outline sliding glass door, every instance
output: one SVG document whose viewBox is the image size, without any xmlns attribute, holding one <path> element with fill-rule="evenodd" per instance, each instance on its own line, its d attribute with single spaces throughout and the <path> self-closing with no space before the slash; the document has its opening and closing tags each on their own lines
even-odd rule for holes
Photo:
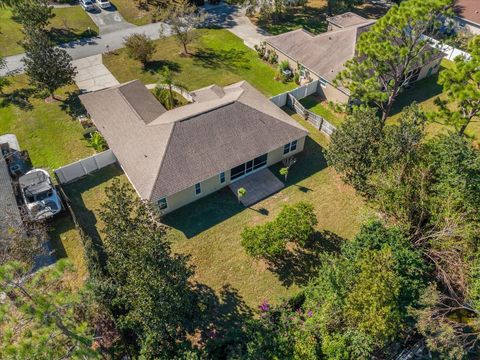
<svg viewBox="0 0 480 360">
<path fill-rule="evenodd" d="M 235 167 L 231 169 L 231 180 L 235 180 L 256 170 L 266 166 L 268 154 L 265 154 L 260 156 L 241 165 Z"/>
</svg>

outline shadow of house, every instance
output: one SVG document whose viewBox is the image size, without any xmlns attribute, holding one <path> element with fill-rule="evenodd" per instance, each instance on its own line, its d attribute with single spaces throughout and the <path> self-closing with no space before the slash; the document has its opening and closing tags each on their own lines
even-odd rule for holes
<svg viewBox="0 0 480 360">
<path fill-rule="evenodd" d="M 191 238 L 208 229 L 224 221 L 238 213 L 245 210 L 244 206 L 238 203 L 237 199 L 227 186 L 207 196 L 174 211 L 166 215 L 162 218 L 162 223 L 182 232 L 187 238 Z"/>
<path fill-rule="evenodd" d="M 287 252 L 284 256 L 277 258 L 269 259 L 269 270 L 275 273 L 284 286 L 288 287 L 294 284 L 301 286 L 306 285 L 313 276 L 315 276 L 321 263 L 321 254 L 326 253 L 335 253 L 339 252 L 341 244 L 346 240 L 334 233 L 329 231 L 316 232 L 313 237 L 304 247 L 296 246 Z"/>
<path fill-rule="evenodd" d="M 180 231 L 189 239 L 210 228 L 245 210 L 244 206 L 238 203 L 238 200 L 229 188 L 224 188 L 214 193 L 185 206 L 166 215 L 162 218 L 162 222 L 166 225 Z M 326 168 L 327 164 L 322 147 L 316 142 L 307 135 L 303 151 L 296 156 L 297 162 L 291 169 L 285 186 L 298 186 L 297 183 Z M 269 168 L 282 182 L 285 178 L 279 174 L 282 164 L 280 163 Z M 256 211 L 264 215 L 268 215 L 268 210 L 263 208 Z M 308 192 L 313 190 L 300 185 L 300 190 L 304 192 Z"/>
</svg>

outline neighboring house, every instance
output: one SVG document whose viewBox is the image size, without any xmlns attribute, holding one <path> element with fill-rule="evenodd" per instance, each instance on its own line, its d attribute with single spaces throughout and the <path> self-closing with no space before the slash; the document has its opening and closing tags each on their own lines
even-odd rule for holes
<svg viewBox="0 0 480 360">
<path fill-rule="evenodd" d="M 456 18 L 458 26 L 462 28 L 475 35 L 480 35 L 480 0 L 454 0 L 454 11 L 457 16 Z"/>
<path fill-rule="evenodd" d="M 248 83 L 244 81 L 223 88 L 215 85 L 192 92 L 195 102 L 168 111 L 162 106 L 140 81 L 136 80 L 107 89 L 81 95 L 80 99 L 97 127 L 116 156 L 125 173 L 141 198 L 157 203 L 163 214 L 167 213 L 220 189 L 235 181 L 302 151 L 307 133 L 305 129 Z"/>
<path fill-rule="evenodd" d="M 292 69 L 299 72 L 302 83 L 319 80 L 321 85 L 319 89 L 320 95 L 330 101 L 344 103 L 349 102 L 349 91 L 343 87 L 334 85 L 334 80 L 344 68 L 344 64 L 355 56 L 357 40 L 362 33 L 369 30 L 376 20 L 366 19 L 354 13 L 348 12 L 327 19 L 328 23 L 328 32 L 318 35 L 314 35 L 303 29 L 296 30 L 267 38 L 266 43 L 267 50 L 272 50 L 277 53 L 279 62 L 288 60 Z M 422 67 L 415 70 L 411 82 L 417 81 L 438 71 L 443 54 L 433 57 L 429 63 Z"/>
</svg>

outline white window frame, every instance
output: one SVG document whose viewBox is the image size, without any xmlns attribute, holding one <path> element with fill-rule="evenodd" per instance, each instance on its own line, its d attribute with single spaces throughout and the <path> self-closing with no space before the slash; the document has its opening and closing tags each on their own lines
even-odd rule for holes
<svg viewBox="0 0 480 360">
<path fill-rule="evenodd" d="M 283 154 L 284 156 L 289 154 L 294 151 L 296 151 L 298 144 L 298 140 L 293 140 L 292 142 L 288 143 L 283 146 Z M 286 151 L 287 149 L 288 146 L 288 151 Z"/>
<path fill-rule="evenodd" d="M 201 183 L 197 183 L 194 185 L 195 195 L 198 196 L 202 194 Z M 197 193 L 197 185 L 199 190 Z"/>
<path fill-rule="evenodd" d="M 219 180 L 221 184 L 224 184 L 226 181 L 226 176 L 225 172 L 221 172 L 219 175 Z M 223 182 L 222 180 L 223 177 Z"/>
<path fill-rule="evenodd" d="M 168 209 L 168 202 L 166 197 L 162 198 L 160 198 L 157 202 L 157 204 L 160 210 L 163 210 Z M 163 207 L 162 208 L 161 202 L 164 201 L 165 206 Z"/>
</svg>

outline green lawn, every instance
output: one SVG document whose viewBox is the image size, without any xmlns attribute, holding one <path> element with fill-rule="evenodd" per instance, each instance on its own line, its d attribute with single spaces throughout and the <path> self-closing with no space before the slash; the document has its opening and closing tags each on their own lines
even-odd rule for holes
<svg viewBox="0 0 480 360">
<path fill-rule="evenodd" d="M 250 307 L 256 307 L 264 298 L 278 303 L 282 298 L 292 294 L 301 286 L 303 286 L 318 264 L 318 250 L 330 248 L 339 237 L 349 239 L 356 233 L 365 213 L 363 202 L 350 187 L 346 186 L 332 168 L 326 166 L 323 149 L 329 141 L 321 134 L 295 115 L 293 116 L 311 131 L 304 152 L 298 156 L 298 161 L 291 170 L 288 183 L 282 191 L 247 209 L 239 205 L 234 195 L 226 188 L 178 210 L 166 216 L 162 222 L 171 227 L 171 239 L 174 251 L 189 254 L 196 269 L 194 279 L 221 294 L 226 287 L 236 292 Z M 293 203 L 302 200 L 313 202 L 319 221 L 318 228 L 319 232 L 318 241 L 307 250 L 293 253 L 284 260 L 273 265 L 251 259 L 245 253 L 240 244 L 240 234 L 244 226 L 264 222 L 276 215 L 283 204 Z M 74 207 L 80 221 L 94 239 L 100 239 L 102 224 L 98 221 L 96 213 L 100 205 L 105 200 L 104 189 L 114 177 L 120 177 L 123 181 L 127 181 L 125 176 L 117 166 L 111 166 L 64 187 Z M 278 175 L 279 166 L 274 166 L 271 170 Z"/>
<path fill-rule="evenodd" d="M 395 121 L 400 115 L 403 108 L 415 102 L 417 102 L 422 109 L 427 112 L 434 112 L 438 109 L 434 103 L 436 97 L 444 98 L 442 86 L 438 82 L 438 73 L 429 77 L 421 80 L 413 84 L 411 88 L 404 90 L 402 94 L 398 97 L 394 105 L 389 121 Z M 465 133 L 477 142 L 480 140 L 480 122 L 474 122 L 469 125 Z M 437 123 L 428 123 L 427 130 L 430 134 L 435 135 L 449 130 L 453 130 L 453 128 Z M 453 66 L 453 62 L 446 60 L 442 60 L 440 71 L 452 66 Z"/>
<path fill-rule="evenodd" d="M 192 56 L 186 57 L 180 55 L 180 48 L 174 37 L 167 38 L 155 41 L 158 48 L 146 70 L 142 70 L 139 62 L 128 58 L 125 49 L 119 50 L 116 54 L 104 55 L 103 59 L 104 63 L 118 80 L 122 82 L 139 79 L 146 84 L 155 83 L 159 80 L 159 73 L 164 66 L 168 66 L 172 71 L 175 79 L 189 90 L 193 90 L 213 84 L 222 86 L 234 83 L 245 79 L 269 97 L 295 88 L 296 84 L 292 82 L 286 84 L 274 80 L 275 68 L 259 59 L 256 52 L 245 46 L 242 40 L 226 30 L 198 30 L 200 37 L 197 44 L 191 47 Z"/>
<path fill-rule="evenodd" d="M 98 32 L 98 28 L 95 24 L 80 6 L 61 8 L 54 9 L 55 17 L 51 20 L 50 31 L 51 39 L 57 44 L 69 42 L 82 37 L 95 36 Z M 23 52 L 23 48 L 18 44 L 23 38 L 22 28 L 21 25 L 12 19 L 12 13 L 10 9 L 0 9 L 0 55 L 7 56 Z M 90 26 L 91 32 L 87 32 Z"/>
<path fill-rule="evenodd" d="M 93 150 L 87 147 L 87 143 L 83 139 L 83 127 L 72 117 L 78 109 L 76 103 L 69 94 L 75 94 L 78 89 L 74 86 L 70 86 L 58 91 L 57 94 L 68 100 L 64 102 L 57 102 L 49 105 L 41 98 L 34 98 L 25 75 L 13 77 L 11 86 L 5 90 L 7 95 L 0 98 L 0 134 L 11 133 L 16 135 L 23 150 L 28 150 L 33 166 L 47 169 L 51 172 L 56 168 L 92 154 Z M 59 257 L 69 256 L 77 268 L 82 279 L 85 275 L 79 234 L 68 215 L 64 214 L 50 222 L 51 230 L 50 234 L 55 251 Z"/>
<path fill-rule="evenodd" d="M 117 9 L 124 18 L 127 21 L 133 24 L 138 25 L 144 25 L 152 22 L 152 11 L 147 10 L 143 10 L 138 7 L 138 2 L 131 0 L 112 0 L 111 2 Z"/>
<path fill-rule="evenodd" d="M 311 95 L 307 97 L 300 100 L 300 103 L 306 108 L 316 114 L 321 116 L 333 125 L 337 127 L 344 121 L 345 115 L 337 113 L 330 109 L 323 99 L 320 96 Z"/>
<path fill-rule="evenodd" d="M 306 6 L 301 6 L 287 7 L 283 14 L 279 18 L 267 19 L 262 18 L 257 15 L 251 18 L 252 22 L 274 36 L 275 35 L 302 28 L 314 34 L 325 32 L 327 30 L 326 13 L 326 0 L 309 0 Z"/>
</svg>

